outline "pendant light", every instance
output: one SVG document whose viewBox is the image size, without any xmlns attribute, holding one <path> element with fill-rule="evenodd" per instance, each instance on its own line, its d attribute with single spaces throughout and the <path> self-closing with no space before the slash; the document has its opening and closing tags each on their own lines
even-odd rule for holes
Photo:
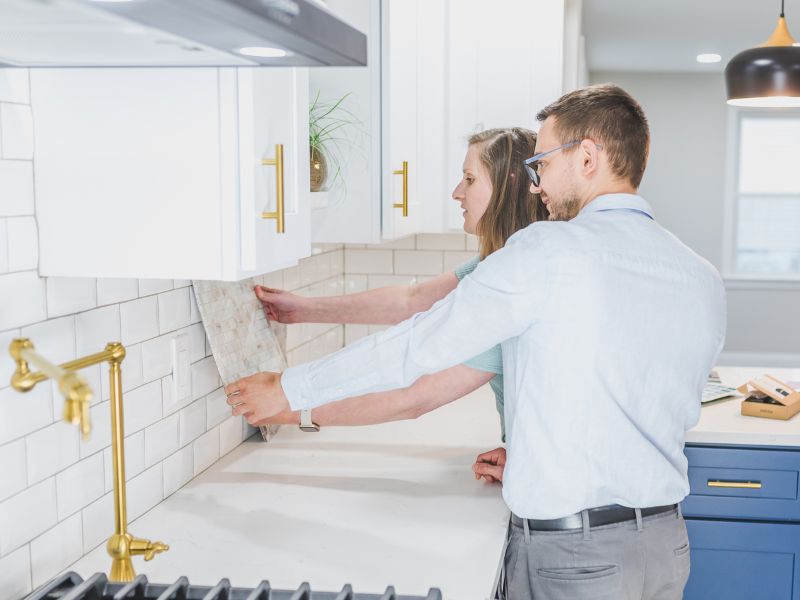
<svg viewBox="0 0 800 600">
<path fill-rule="evenodd" d="M 772 35 L 763 45 L 742 51 L 732 58 L 726 67 L 725 74 L 727 93 L 727 103 L 736 106 L 763 107 L 800 107 L 800 46 L 794 45 L 795 41 L 789 33 L 786 23 L 784 11 L 784 0 L 782 0 L 780 17 Z"/>
</svg>

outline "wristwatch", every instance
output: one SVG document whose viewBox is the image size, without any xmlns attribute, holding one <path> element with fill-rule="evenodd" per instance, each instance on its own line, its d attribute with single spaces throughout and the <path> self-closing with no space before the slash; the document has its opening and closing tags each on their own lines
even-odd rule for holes
<svg viewBox="0 0 800 600">
<path fill-rule="evenodd" d="M 301 431 L 306 432 L 317 432 L 320 430 L 320 426 L 312 421 L 310 409 L 300 410 L 300 423 L 299 427 Z"/>
</svg>

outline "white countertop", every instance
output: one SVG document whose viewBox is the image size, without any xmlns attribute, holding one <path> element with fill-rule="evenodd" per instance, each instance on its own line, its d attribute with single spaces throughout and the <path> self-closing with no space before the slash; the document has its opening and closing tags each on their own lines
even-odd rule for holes
<svg viewBox="0 0 800 600">
<path fill-rule="evenodd" d="M 275 588 L 294 589 L 305 580 L 318 591 L 337 591 L 350 582 L 357 593 L 378 593 L 393 584 L 399 594 L 425 594 L 429 587 L 440 587 L 446 599 L 489 598 L 494 585 L 509 517 L 498 486 L 475 481 L 469 468 L 478 453 L 499 446 L 499 425 L 490 388 L 486 386 L 466 398 L 414 421 L 359 428 L 325 428 L 315 435 L 286 426 L 268 445 L 253 437 L 129 526 L 134 535 L 166 541 L 172 549 L 149 562 L 134 558 L 135 568 L 153 582 L 168 583 L 185 574 L 193 584 L 212 585 L 225 576 L 237 587 L 250 587 L 267 578 Z M 800 416 L 784 422 L 740 415 L 740 397 L 704 405 L 699 423 L 686 434 L 688 443 L 800 446 Z M 756 374 L 769 373 L 783 380 L 800 380 L 800 369 L 718 368 L 723 384 L 737 386 Z M 102 546 L 69 567 L 83 576 L 108 569 L 110 561 Z"/>
<path fill-rule="evenodd" d="M 134 558 L 135 569 L 156 583 L 168 583 L 185 574 L 193 584 L 212 585 L 226 576 L 234 587 L 252 587 L 265 578 L 277 589 L 294 589 L 305 580 L 317 591 L 339 591 L 346 582 L 358 593 L 381 593 L 392 584 L 400 595 L 425 595 L 430 587 L 440 587 L 445 598 L 474 600 L 491 596 L 500 560 L 509 515 L 498 486 L 475 480 L 470 468 L 477 454 L 500 445 L 499 421 L 488 385 L 464 399 L 414 421 L 359 428 L 324 428 L 320 433 L 304 433 L 287 426 L 268 444 L 253 437 L 128 527 L 135 536 L 166 541 L 172 548 L 149 562 Z M 107 572 L 111 562 L 102 546 L 69 567 L 84 577 L 98 571 Z"/>
<path fill-rule="evenodd" d="M 787 421 L 740 415 L 742 396 L 740 396 L 718 400 L 705 405 L 702 410 L 700 419 L 696 426 L 687 432 L 686 441 L 691 443 L 780 446 L 800 446 L 800 415 L 796 415 Z M 800 369 L 785 369 L 765 367 L 718 367 L 717 371 L 723 384 L 737 387 L 757 375 L 768 373 L 783 381 L 800 381 Z"/>
</svg>

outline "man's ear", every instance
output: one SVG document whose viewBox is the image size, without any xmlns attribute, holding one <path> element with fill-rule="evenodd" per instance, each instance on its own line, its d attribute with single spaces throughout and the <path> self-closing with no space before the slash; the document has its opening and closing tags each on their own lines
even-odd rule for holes
<svg viewBox="0 0 800 600">
<path fill-rule="evenodd" d="M 599 151 L 596 144 L 591 140 L 586 139 L 581 142 L 580 149 L 582 156 L 583 173 L 588 176 L 595 174 L 599 167 Z"/>
</svg>

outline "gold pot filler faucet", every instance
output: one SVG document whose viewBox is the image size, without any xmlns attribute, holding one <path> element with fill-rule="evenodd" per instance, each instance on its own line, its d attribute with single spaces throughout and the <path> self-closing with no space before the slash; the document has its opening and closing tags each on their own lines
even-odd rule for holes
<svg viewBox="0 0 800 600">
<path fill-rule="evenodd" d="M 65 398 L 63 417 L 66 422 L 79 425 L 84 442 L 88 439 L 91 428 L 89 413 L 92 391 L 84 379 L 74 371 L 108 361 L 110 373 L 113 484 L 115 519 L 115 532 L 107 541 L 107 550 L 112 559 L 109 580 L 122 582 L 133 581 L 135 574 L 131 558 L 142 554 L 147 562 L 157 554 L 168 550 L 169 546 L 163 543 L 133 537 L 127 530 L 126 499 L 126 483 L 124 467 L 124 430 L 121 364 L 126 354 L 124 346 L 117 342 L 108 343 L 104 351 L 56 366 L 40 356 L 29 339 L 22 338 L 12 340 L 9 351 L 17 366 L 11 380 L 12 387 L 21 392 L 29 392 L 38 383 L 50 379 L 57 383 L 59 390 Z M 39 368 L 40 372 L 31 372 L 29 362 Z"/>
</svg>

